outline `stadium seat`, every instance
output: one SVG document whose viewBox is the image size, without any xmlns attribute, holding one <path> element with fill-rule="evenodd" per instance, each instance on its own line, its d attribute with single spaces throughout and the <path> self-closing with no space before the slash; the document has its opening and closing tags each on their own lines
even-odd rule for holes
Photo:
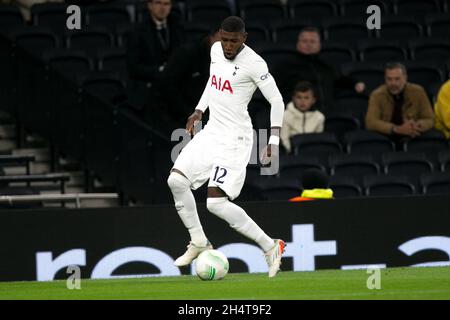
<svg viewBox="0 0 450 320">
<path fill-rule="evenodd" d="M 67 16 L 68 18 L 67 11 L 68 4 L 62 3 L 37 3 L 32 6 L 30 10 L 32 19 L 32 24 L 35 26 L 47 27 L 52 29 L 52 31 L 58 34 L 63 34 L 67 30 L 66 28 Z M 82 24 L 85 25 L 85 17 L 86 16 L 82 15 Z"/>
<path fill-rule="evenodd" d="M 211 26 L 204 22 L 189 22 L 184 25 L 184 31 L 186 42 L 193 42 L 198 41 L 207 36 L 211 30 Z"/>
<path fill-rule="evenodd" d="M 435 13 L 439 13 L 441 10 L 440 5 L 438 0 L 425 0 L 427 1 L 419 0 L 395 0 L 393 9 L 396 15 L 406 16 L 414 14 Z"/>
<path fill-rule="evenodd" d="M 189 21 L 210 22 L 217 23 L 223 20 L 227 17 L 232 15 L 232 9 L 229 4 L 227 0 L 217 0 L 213 1 L 209 0 L 200 0 L 192 1 L 193 0 L 186 2 L 187 20 Z"/>
<path fill-rule="evenodd" d="M 361 187 L 352 176 L 331 176 L 330 179 L 329 187 L 333 190 L 333 194 L 334 198 L 358 197 L 364 195 Z"/>
<path fill-rule="evenodd" d="M 115 31 L 116 43 L 118 47 L 120 47 L 127 48 L 128 42 L 130 35 L 133 31 L 133 25 L 125 24 L 119 24 L 115 27 Z"/>
<path fill-rule="evenodd" d="M 271 21 L 277 19 L 282 19 L 287 18 L 287 14 L 284 6 L 279 1 L 275 0 L 242 0 L 239 2 L 240 10 L 240 15 L 246 22 L 253 21 Z"/>
<path fill-rule="evenodd" d="M 404 151 L 418 153 L 423 153 L 427 155 L 428 159 L 432 161 L 436 165 L 438 161 L 438 153 L 441 151 L 449 150 L 449 145 L 448 141 L 445 137 L 442 132 L 433 129 L 420 136 L 409 140 L 403 143 L 403 147 Z"/>
<path fill-rule="evenodd" d="M 397 61 L 401 62 L 407 60 L 407 52 L 404 47 L 399 44 L 398 41 L 392 41 L 384 40 L 375 39 L 371 40 L 363 40 L 358 42 L 357 48 L 359 53 L 359 57 L 360 61 L 367 62 L 378 62 Z"/>
<path fill-rule="evenodd" d="M 372 30 L 369 30 L 366 26 L 364 19 L 358 18 L 359 19 L 351 18 L 331 18 L 323 21 L 322 26 L 324 29 L 324 40 L 329 41 L 329 40 L 336 41 L 348 41 L 354 39 L 367 39 L 372 37 Z"/>
<path fill-rule="evenodd" d="M 408 39 L 416 38 L 420 37 L 424 35 L 423 27 L 414 18 L 406 17 L 383 17 L 382 22 L 382 28 L 376 31 L 377 38 L 385 40 L 391 40 L 396 41 Z"/>
<path fill-rule="evenodd" d="M 422 188 L 422 192 L 428 195 L 432 194 L 449 195 L 450 193 L 450 173 L 446 172 L 447 173 L 441 173 L 425 174 L 421 175 L 420 180 Z"/>
<path fill-rule="evenodd" d="M 294 49 L 295 48 L 298 38 L 300 30 L 306 27 L 313 25 L 312 21 L 307 19 L 301 19 L 300 21 L 296 20 L 288 20 L 284 19 L 282 20 L 278 20 L 271 23 L 272 37 L 275 43 L 282 43 L 287 45 L 291 45 Z"/>
<path fill-rule="evenodd" d="M 363 185 L 365 189 L 365 194 L 368 196 L 392 196 L 390 197 L 399 196 L 414 195 L 416 192 L 416 188 L 407 176 L 389 175 L 369 175 L 363 177 Z"/>
<path fill-rule="evenodd" d="M 66 42 L 67 48 L 72 49 L 80 49 L 85 50 L 91 55 L 95 56 L 95 51 L 99 48 L 114 47 L 114 41 L 113 36 L 106 28 L 94 27 L 86 28 L 79 31 L 67 33 L 66 38 Z"/>
<path fill-rule="evenodd" d="M 330 132 L 336 134 L 340 138 L 347 132 L 357 130 L 361 128 L 360 122 L 358 119 L 346 113 L 342 112 L 340 113 L 334 112 L 331 114 L 326 114 L 324 128 L 324 132 Z"/>
<path fill-rule="evenodd" d="M 117 4 L 100 4 L 87 7 L 86 16 L 86 21 L 87 25 L 91 26 L 95 25 L 98 26 L 107 27 L 110 31 L 116 24 L 131 24 L 135 22 L 134 17 L 127 7 L 128 6 Z"/>
<path fill-rule="evenodd" d="M 2 32 L 6 31 L 11 28 L 24 25 L 24 21 L 21 13 L 18 7 L 14 5 L 0 5 L 0 32 Z"/>
<path fill-rule="evenodd" d="M 434 61 L 432 62 L 440 61 L 444 61 L 450 57 L 450 40 L 442 39 L 416 39 L 409 41 L 409 47 L 411 51 L 411 56 L 413 60 L 425 62 Z"/>
<path fill-rule="evenodd" d="M 408 76 L 408 81 L 414 83 L 422 85 L 427 91 L 431 84 L 440 83 L 444 82 L 444 72 L 441 66 L 433 61 L 426 61 L 422 62 L 414 61 L 408 61 L 404 63 L 407 70 Z"/>
<path fill-rule="evenodd" d="M 126 56 L 126 49 L 122 48 L 102 48 L 97 50 L 97 54 L 96 56 L 98 64 L 98 71 L 114 71 L 120 73 L 121 77 L 125 77 L 128 73 L 127 69 Z"/>
<path fill-rule="evenodd" d="M 99 97 L 106 102 L 111 104 L 115 104 L 119 101 L 124 98 L 125 90 L 125 84 L 119 74 L 114 72 L 96 72 L 98 73 L 81 74 L 77 74 L 77 83 L 87 92 L 91 94 Z"/>
<path fill-rule="evenodd" d="M 380 174 L 380 168 L 379 166 L 371 155 L 355 154 L 343 154 L 341 155 L 331 155 L 329 158 L 329 162 L 330 172 L 332 176 L 351 176 L 355 178 L 358 182 L 361 177 L 365 175 L 376 174 Z"/>
<path fill-rule="evenodd" d="M 276 66 L 282 64 L 282 62 L 291 57 L 294 57 L 298 54 L 295 50 L 295 45 L 283 45 L 279 44 L 265 43 L 267 44 L 262 44 L 254 48 L 256 52 L 257 52 L 264 58 L 267 63 L 270 71 Z"/>
<path fill-rule="evenodd" d="M 340 11 L 343 16 L 353 17 L 366 14 L 366 11 L 369 5 L 376 5 L 380 7 L 382 16 L 385 16 L 393 12 L 392 3 L 391 1 L 376 0 L 370 1 L 370 3 L 366 0 L 340 0 Z"/>
<path fill-rule="evenodd" d="M 300 156 L 288 155 L 286 156 L 280 156 L 280 170 L 279 174 L 281 178 L 294 178 L 300 181 L 302 176 L 303 172 L 308 169 L 318 169 L 326 172 L 326 166 L 319 164 L 319 158 L 312 156 Z"/>
<path fill-rule="evenodd" d="M 448 37 L 448 30 L 450 30 L 450 16 L 447 12 L 446 14 L 434 14 L 425 16 L 425 21 L 427 33 L 428 36 L 433 37 Z"/>
<path fill-rule="evenodd" d="M 380 63 L 363 63 L 346 63 L 341 65 L 341 70 L 342 74 L 352 77 L 360 81 L 363 81 L 366 85 L 366 91 L 369 93 L 376 88 L 384 83 L 384 66 Z"/>
<path fill-rule="evenodd" d="M 368 103 L 368 98 L 362 94 L 357 96 L 353 96 L 349 97 L 345 96 L 341 97 L 336 97 L 335 102 L 335 107 L 338 112 L 347 112 L 360 121 L 361 128 L 364 128 L 365 125 L 364 120 L 365 115 L 367 111 Z"/>
<path fill-rule="evenodd" d="M 338 8 L 334 1 L 328 0 L 288 0 L 288 6 L 289 14 L 292 19 L 310 18 L 317 19 L 322 19 L 330 17 L 334 17 L 338 16 Z"/>
<path fill-rule="evenodd" d="M 323 133 L 305 134 L 296 135 L 291 138 L 291 144 L 295 155 L 300 155 L 318 156 L 320 163 L 324 164 L 327 163 L 328 155 L 342 153 L 342 148 L 338 141 L 337 137 L 333 134 L 328 132 Z"/>
<path fill-rule="evenodd" d="M 246 24 L 246 31 L 248 35 L 246 43 L 250 44 L 251 45 L 255 45 L 271 41 L 270 33 L 268 29 L 264 24 L 260 23 L 251 23 L 251 22 Z"/>
<path fill-rule="evenodd" d="M 252 180 L 250 184 L 260 190 L 262 195 L 265 200 L 282 200 L 286 201 L 301 194 L 301 191 L 298 179 L 282 178 L 275 178 L 267 176 L 261 176 L 256 179 Z"/>
<path fill-rule="evenodd" d="M 54 49 L 53 49 L 44 51 L 43 55 L 43 59 L 48 66 L 57 70 L 65 75 L 74 79 L 76 72 L 89 73 L 94 70 L 94 64 L 91 58 L 87 55 L 85 51 L 81 50 Z"/>
<path fill-rule="evenodd" d="M 327 62 L 336 66 L 343 63 L 348 63 L 356 61 L 356 55 L 354 51 L 348 44 L 344 44 L 339 42 L 326 41 L 328 42 L 323 43 L 320 53 L 320 57 Z"/>
<path fill-rule="evenodd" d="M 49 28 L 39 27 L 23 27 L 12 29 L 10 33 L 11 37 L 15 44 L 15 45 L 20 46 L 37 55 L 41 55 L 42 52 L 47 49 L 57 48 L 60 46 L 60 42 L 58 38 Z"/>
<path fill-rule="evenodd" d="M 440 150 L 438 154 L 438 158 L 440 169 L 443 172 L 450 172 L 450 150 Z"/>
<path fill-rule="evenodd" d="M 381 159 L 381 154 L 395 151 L 395 145 L 390 139 L 385 136 L 372 131 L 362 130 L 349 132 L 344 135 L 344 142 L 346 146 L 347 152 L 350 154 L 363 154 L 372 155 L 378 163 Z"/>
<path fill-rule="evenodd" d="M 417 186 L 419 185 L 419 176 L 424 173 L 430 173 L 434 171 L 433 165 L 427 158 L 424 153 L 397 152 L 392 153 L 387 153 L 382 155 L 382 159 L 384 166 L 384 172 L 389 175 L 404 175 L 410 177 L 411 181 Z"/>
</svg>

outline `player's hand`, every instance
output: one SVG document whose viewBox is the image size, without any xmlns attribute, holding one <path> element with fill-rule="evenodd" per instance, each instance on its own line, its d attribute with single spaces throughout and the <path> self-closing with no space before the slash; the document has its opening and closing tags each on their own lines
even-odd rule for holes
<svg viewBox="0 0 450 320">
<path fill-rule="evenodd" d="M 263 148 L 260 154 L 260 161 L 261 165 L 266 166 L 270 164 L 272 157 L 272 155 L 275 155 L 273 151 L 279 146 L 277 146 L 269 144 Z"/>
<path fill-rule="evenodd" d="M 193 114 L 189 117 L 187 121 L 186 128 L 187 133 L 188 133 L 193 136 L 194 134 L 195 136 L 194 128 L 196 124 L 200 121 L 201 121 L 203 113 L 199 110 L 195 110 Z"/>
</svg>

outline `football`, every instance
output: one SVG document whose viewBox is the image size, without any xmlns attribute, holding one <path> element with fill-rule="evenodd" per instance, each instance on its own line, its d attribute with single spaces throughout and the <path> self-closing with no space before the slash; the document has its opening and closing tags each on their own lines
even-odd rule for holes
<svg viewBox="0 0 450 320">
<path fill-rule="evenodd" d="M 196 273 L 200 279 L 205 280 L 219 280 L 225 277 L 228 272 L 229 268 L 229 263 L 227 257 L 221 252 L 217 250 L 206 250 L 199 255 L 195 261 L 195 269 Z"/>
</svg>

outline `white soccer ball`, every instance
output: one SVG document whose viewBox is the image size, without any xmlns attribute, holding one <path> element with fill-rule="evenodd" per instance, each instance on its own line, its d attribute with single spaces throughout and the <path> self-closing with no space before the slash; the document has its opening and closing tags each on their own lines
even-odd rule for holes
<svg viewBox="0 0 450 320">
<path fill-rule="evenodd" d="M 195 269 L 196 273 L 200 279 L 205 280 L 219 280 L 226 276 L 228 272 L 229 268 L 229 264 L 228 260 L 225 255 L 221 252 L 217 250 L 206 250 L 199 255 L 195 261 Z"/>
</svg>

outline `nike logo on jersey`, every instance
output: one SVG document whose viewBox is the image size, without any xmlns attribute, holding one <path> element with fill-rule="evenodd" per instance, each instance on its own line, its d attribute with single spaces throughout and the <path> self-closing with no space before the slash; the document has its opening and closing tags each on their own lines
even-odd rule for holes
<svg viewBox="0 0 450 320">
<path fill-rule="evenodd" d="M 225 79 L 223 81 L 221 77 L 217 78 L 214 74 L 211 79 L 211 87 L 215 87 L 217 90 L 222 91 L 222 92 L 227 91 L 231 94 L 233 94 L 233 90 L 230 81 Z"/>
</svg>

